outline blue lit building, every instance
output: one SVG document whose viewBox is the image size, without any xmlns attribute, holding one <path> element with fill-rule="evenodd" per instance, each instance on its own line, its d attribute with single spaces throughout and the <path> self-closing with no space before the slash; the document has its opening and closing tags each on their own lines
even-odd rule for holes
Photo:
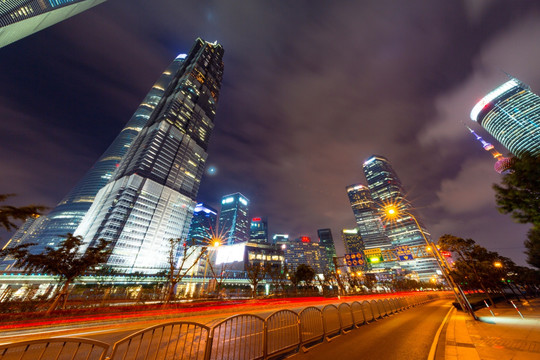
<svg viewBox="0 0 540 360">
<path fill-rule="evenodd" d="M 335 246 L 331 230 L 332 229 L 326 228 L 324 229 L 318 229 L 317 231 L 319 239 L 319 245 L 321 249 L 325 264 L 325 267 L 333 271 L 335 270 L 333 259 L 336 255 Z"/>
<path fill-rule="evenodd" d="M 107 184 L 98 193 L 93 203 L 74 234 L 83 236 L 85 246 L 91 246 L 102 238 L 112 242 L 112 252 L 106 264 L 114 268 L 128 272 L 138 271 L 148 273 L 153 273 L 167 267 L 170 248 L 169 238 L 187 238 L 201 180 L 206 166 L 207 150 L 214 122 L 223 73 L 223 49 L 221 45 L 197 39 L 189 54 L 183 57 L 182 63 L 174 73 L 160 100 Z"/>
<path fill-rule="evenodd" d="M 25 226 L 21 227 L 13 236 L 14 241 L 10 241 L 9 246 L 14 246 L 24 243 L 36 243 L 37 245 L 31 248 L 32 252 L 41 253 L 46 246 L 55 247 L 63 240 L 62 236 L 68 233 L 74 233 L 94 201 L 98 191 L 106 185 L 112 178 L 122 159 L 132 145 L 135 139 L 154 112 L 156 108 L 184 60 L 185 55 L 180 55 L 168 66 L 150 90 L 137 109 L 120 133 L 92 167 L 58 205 L 47 214 L 36 219 L 29 219 L 33 223 L 31 227 Z"/>
<path fill-rule="evenodd" d="M 489 93 L 474 106 L 470 114 L 471 119 L 477 122 L 511 152 L 518 157 L 528 153 L 534 156 L 540 156 L 540 97 L 532 92 L 529 87 L 517 79 L 512 78 Z"/>
<path fill-rule="evenodd" d="M 406 200 L 404 187 L 388 159 L 382 156 L 374 155 L 364 162 L 363 169 L 374 204 L 377 208 L 381 208 L 386 204 L 396 204 L 399 209 L 405 212 L 412 213 L 412 205 Z M 415 217 L 418 221 L 418 226 L 414 219 L 409 214 L 404 213 L 394 221 L 389 221 L 385 223 L 385 232 L 390 239 L 393 247 L 403 245 L 411 246 L 420 245 L 427 245 L 422 235 L 422 231 L 430 241 L 430 235 L 416 215 Z M 398 262 L 403 269 L 416 272 L 420 280 L 429 280 L 432 276 L 441 273 L 435 258 L 425 258 L 404 262 Z M 368 241 L 360 229 L 366 248 L 368 248 Z"/>
<path fill-rule="evenodd" d="M 188 236 L 188 243 L 194 245 L 209 245 L 209 240 L 218 235 L 216 227 L 217 223 L 217 210 L 206 204 L 200 203 L 195 206 Z"/>
<path fill-rule="evenodd" d="M 91 8 L 105 1 L 106 0 L 0 0 L 0 48 L 9 44 L 71 17 Z"/>
<path fill-rule="evenodd" d="M 225 239 L 226 244 L 229 245 L 250 241 L 250 220 L 248 216 L 249 206 L 249 200 L 240 193 L 234 193 L 223 197 L 221 203 L 221 208 L 219 218 L 219 226 L 220 232 Z"/>
<path fill-rule="evenodd" d="M 250 242 L 262 244 L 268 244 L 268 222 L 266 218 L 256 217 L 252 218 L 250 228 Z"/>
</svg>

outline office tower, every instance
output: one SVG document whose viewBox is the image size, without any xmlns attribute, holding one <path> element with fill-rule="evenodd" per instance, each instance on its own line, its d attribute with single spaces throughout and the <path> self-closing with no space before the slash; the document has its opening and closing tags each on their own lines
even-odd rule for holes
<svg viewBox="0 0 540 360">
<path fill-rule="evenodd" d="M 361 236 L 356 228 L 354 229 L 342 229 L 342 238 L 345 246 L 345 250 L 346 254 L 356 253 L 361 252 L 365 249 L 364 243 Z"/>
<path fill-rule="evenodd" d="M 392 245 L 390 240 L 385 231 L 385 229 L 380 217 L 379 211 L 374 201 L 371 196 L 369 187 L 359 184 L 355 184 L 347 187 L 346 189 L 356 221 L 359 235 L 362 237 L 365 248 L 369 249 L 373 248 L 390 249 Z"/>
<path fill-rule="evenodd" d="M 285 243 L 289 241 L 289 235 L 287 234 L 274 234 L 272 238 L 272 243 L 274 244 L 278 244 Z"/>
<path fill-rule="evenodd" d="M 36 214 L 27 219 L 18 229 L 16 232 L 4 246 L 3 249 L 10 248 L 14 247 L 21 244 L 22 240 L 29 232 L 33 231 L 34 226 L 38 223 L 38 219 L 42 216 Z M 9 270 L 14 270 L 13 267 L 15 260 L 12 256 L 9 255 L 3 258 L 0 258 L 0 270 L 8 271 Z"/>
<path fill-rule="evenodd" d="M 394 247 L 404 245 L 408 246 L 423 245 L 427 245 L 423 237 L 422 231 L 430 241 L 430 235 L 420 221 L 416 222 L 414 218 L 407 213 L 412 213 L 412 207 L 405 197 L 405 191 L 399 178 L 390 163 L 389 160 L 381 156 L 373 156 L 364 162 L 363 169 L 373 199 L 377 207 L 382 207 L 386 204 L 396 204 L 398 208 L 403 213 L 394 221 L 390 221 L 385 224 L 386 233 L 391 240 Z M 427 258 L 404 262 L 400 262 L 400 265 L 407 270 L 416 272 L 421 280 L 427 280 L 433 275 L 438 274 L 440 271 L 435 258 Z M 367 249 L 368 247 L 366 239 L 362 234 Z M 414 217 L 418 220 L 418 216 Z"/>
<path fill-rule="evenodd" d="M 313 268 L 317 274 L 321 274 L 325 272 L 326 268 L 326 263 L 324 257 L 321 253 L 321 248 L 318 243 L 311 242 L 310 238 L 306 236 L 302 236 L 284 245 L 283 249 L 285 257 L 285 261 L 290 272 L 294 271 L 300 264 L 305 264 Z"/>
<path fill-rule="evenodd" d="M 223 197 L 221 203 L 221 209 L 219 217 L 219 229 L 224 235 L 225 241 L 227 245 L 230 245 L 249 241 L 250 237 L 250 224 L 248 214 L 249 200 L 240 193 L 234 193 Z"/>
<path fill-rule="evenodd" d="M 207 245 L 210 243 L 211 239 L 219 235 L 216 228 L 217 218 L 217 211 L 207 204 L 199 203 L 195 206 L 188 236 L 188 243 L 191 245 Z"/>
<path fill-rule="evenodd" d="M 266 218 L 256 217 L 252 218 L 250 228 L 250 242 L 253 242 L 261 244 L 268 244 L 268 222 Z"/>
<path fill-rule="evenodd" d="M 185 55 L 179 55 L 167 68 L 152 87 L 133 115 L 112 143 L 96 162 L 76 185 L 64 198 L 59 204 L 46 215 L 39 217 L 31 228 L 21 227 L 12 237 L 18 241 L 11 241 L 10 247 L 22 243 L 35 243 L 38 244 L 30 249 L 35 253 L 40 253 L 48 246 L 54 248 L 63 240 L 62 236 L 68 233 L 74 233 L 92 204 L 98 191 L 108 183 L 117 169 L 121 160 L 124 156 L 141 130 L 153 114 L 155 109 L 183 62 Z"/>
<path fill-rule="evenodd" d="M 105 1 L 106 0 L 0 0 L 0 48 L 27 36 L 39 31 L 91 8 Z"/>
<path fill-rule="evenodd" d="M 540 156 L 540 97 L 532 92 L 529 86 L 512 77 L 511 79 L 490 92 L 475 105 L 470 114 L 470 118 L 478 123 L 511 152 L 519 158 L 526 153 L 536 156 Z"/>
<path fill-rule="evenodd" d="M 325 266 L 329 268 L 330 270 L 334 271 L 335 269 L 333 258 L 336 256 L 336 252 L 334 242 L 331 231 L 328 227 L 324 229 L 318 229 L 317 231 L 319 239 L 319 244 L 324 254 L 324 261 L 326 262 Z"/>
<path fill-rule="evenodd" d="M 174 75 L 157 106 L 122 160 L 108 184 L 99 191 L 90 209 L 74 234 L 83 236 L 86 245 L 92 245 L 101 238 L 111 241 L 113 248 L 106 265 L 129 272 L 138 271 L 149 273 L 158 271 L 167 266 L 171 238 L 186 238 L 195 206 L 195 201 L 205 166 L 210 133 L 213 127 L 223 70 L 223 49 L 221 45 L 197 39 L 190 52 Z"/>
<path fill-rule="evenodd" d="M 484 140 L 475 132 L 471 128 L 467 127 L 467 128 L 483 146 L 484 150 L 488 151 L 493 157 L 496 161 L 494 165 L 494 169 L 497 173 L 504 174 L 509 172 L 512 164 L 513 158 L 505 157 L 495 149 L 493 145 Z"/>
</svg>

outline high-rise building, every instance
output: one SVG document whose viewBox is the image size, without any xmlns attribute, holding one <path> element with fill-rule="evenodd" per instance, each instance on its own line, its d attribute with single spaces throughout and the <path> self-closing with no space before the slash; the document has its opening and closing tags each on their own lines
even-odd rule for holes
<svg viewBox="0 0 540 360">
<path fill-rule="evenodd" d="M 321 248 L 318 243 L 311 242 L 310 238 L 306 236 L 302 236 L 286 244 L 282 248 L 284 252 L 286 264 L 287 264 L 289 271 L 293 271 L 301 264 L 305 264 L 313 268 L 317 274 L 323 273 L 326 269 L 324 256 L 321 253 Z"/>
<path fill-rule="evenodd" d="M 336 270 L 335 269 L 333 258 L 336 257 L 336 253 L 334 241 L 332 236 L 331 229 L 326 228 L 324 229 L 318 229 L 317 231 L 319 239 L 319 246 L 320 246 L 324 256 L 325 266 L 332 271 Z"/>
<path fill-rule="evenodd" d="M 219 228 L 225 239 L 226 244 L 230 245 L 249 241 L 250 237 L 250 223 L 248 215 L 249 204 L 249 200 L 240 193 L 234 193 L 223 197 L 221 203 L 221 209 L 219 217 Z"/>
<path fill-rule="evenodd" d="M 252 218 L 250 228 L 250 242 L 253 242 L 261 244 L 268 244 L 268 222 L 266 218 L 256 217 Z"/>
<path fill-rule="evenodd" d="M 398 208 L 403 212 L 395 221 L 391 221 L 385 224 L 386 233 L 391 240 L 394 247 L 404 245 L 409 246 L 422 245 L 426 245 L 422 232 L 430 239 L 430 235 L 416 215 L 414 218 L 407 213 L 412 213 L 412 207 L 405 197 L 405 191 L 399 178 L 390 163 L 389 160 L 381 156 L 373 156 L 364 162 L 363 169 L 373 199 L 377 207 L 382 207 L 386 204 L 397 204 Z M 404 262 L 400 262 L 400 266 L 407 270 L 416 272 L 421 280 L 425 280 L 440 272 L 438 265 L 434 258 L 427 258 Z M 361 230 L 360 231 L 367 249 L 368 244 Z M 418 224 L 414 219 L 418 220 Z"/>
<path fill-rule="evenodd" d="M 289 241 L 289 235 L 287 234 L 274 234 L 272 238 L 272 244 L 280 244 L 285 243 Z"/>
<path fill-rule="evenodd" d="M 366 249 L 379 248 L 383 250 L 391 248 L 392 245 L 390 240 L 385 231 L 384 225 L 379 215 L 379 212 L 368 187 L 361 184 L 349 185 L 346 189 L 356 221 L 358 233 L 362 237 L 364 245 Z"/>
<path fill-rule="evenodd" d="M 529 86 L 512 77 L 511 79 L 490 92 L 475 105 L 470 114 L 470 118 L 478 123 L 511 152 L 518 157 L 528 153 L 534 156 L 540 156 L 540 97 L 532 92 Z"/>
<path fill-rule="evenodd" d="M 82 12 L 105 1 L 106 0 L 0 0 L 0 48 L 18 40 L 48 27 Z"/>
<path fill-rule="evenodd" d="M 74 234 L 83 236 L 85 245 L 92 245 L 101 238 L 111 241 L 114 247 L 106 265 L 127 271 L 155 272 L 167 266 L 168 256 L 170 249 L 169 239 L 187 237 L 201 179 L 204 172 L 210 135 L 213 128 L 223 71 L 223 49 L 221 45 L 197 39 L 191 50 L 175 73 L 155 109 L 124 157 L 109 183 L 99 191 L 90 209 Z"/>
<path fill-rule="evenodd" d="M 199 203 L 195 206 L 188 236 L 188 243 L 192 245 L 208 245 L 210 240 L 215 236 L 219 235 L 216 228 L 217 218 L 217 210 L 206 204 L 202 203 Z"/>
<path fill-rule="evenodd" d="M 342 229 L 342 237 L 345 247 L 345 252 L 348 254 L 362 252 L 365 248 L 364 243 L 361 236 L 356 228 L 354 229 Z"/>
<path fill-rule="evenodd" d="M 179 55 L 167 68 L 155 83 L 125 126 L 109 147 L 77 184 L 64 198 L 59 204 L 46 215 L 39 217 L 34 223 L 34 218 L 29 220 L 34 224 L 30 227 L 23 225 L 13 236 L 9 246 L 13 246 L 23 243 L 37 243 L 30 250 L 35 253 L 40 253 L 48 246 L 54 248 L 63 240 L 62 236 L 68 233 L 74 233 L 92 204 L 98 191 L 108 183 L 117 169 L 121 160 L 133 143 L 139 133 L 153 114 L 156 108 L 184 60 L 186 55 Z"/>
<path fill-rule="evenodd" d="M 494 165 L 494 170 L 500 174 L 504 174 L 509 172 L 514 158 L 512 156 L 511 158 L 505 157 L 495 149 L 493 145 L 480 137 L 477 133 L 467 126 L 467 128 L 475 137 L 482 145 L 485 151 L 489 152 L 493 157 L 496 161 Z"/>
</svg>

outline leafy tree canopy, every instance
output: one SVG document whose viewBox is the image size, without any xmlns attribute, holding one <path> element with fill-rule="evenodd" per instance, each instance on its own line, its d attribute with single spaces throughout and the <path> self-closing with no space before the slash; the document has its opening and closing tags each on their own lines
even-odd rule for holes
<svg viewBox="0 0 540 360">
<path fill-rule="evenodd" d="M 18 227 L 16 223 L 13 222 L 17 220 L 23 221 L 32 216 L 35 216 L 41 214 L 41 212 L 47 209 L 46 207 L 33 205 L 18 207 L 7 205 L 0 205 L 0 227 L 2 227 L 8 231 L 14 230 Z M 0 202 L 3 202 L 10 197 L 14 196 L 14 194 L 0 194 Z"/>
</svg>

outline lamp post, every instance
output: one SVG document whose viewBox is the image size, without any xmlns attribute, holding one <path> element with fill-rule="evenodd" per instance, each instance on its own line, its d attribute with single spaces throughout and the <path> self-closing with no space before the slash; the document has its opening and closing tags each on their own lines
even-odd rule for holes
<svg viewBox="0 0 540 360">
<path fill-rule="evenodd" d="M 391 219 L 400 217 L 400 215 L 406 215 L 413 219 L 423 238 L 427 246 L 426 250 L 432 253 L 446 281 L 451 287 L 458 302 L 462 309 L 466 310 L 475 320 L 478 320 L 468 300 L 460 287 L 453 279 L 451 275 L 449 266 L 444 258 L 440 253 L 438 247 L 433 242 L 429 241 L 419 223 L 414 215 L 407 211 L 399 209 L 395 204 L 386 204 L 383 208 L 386 217 Z"/>
</svg>

